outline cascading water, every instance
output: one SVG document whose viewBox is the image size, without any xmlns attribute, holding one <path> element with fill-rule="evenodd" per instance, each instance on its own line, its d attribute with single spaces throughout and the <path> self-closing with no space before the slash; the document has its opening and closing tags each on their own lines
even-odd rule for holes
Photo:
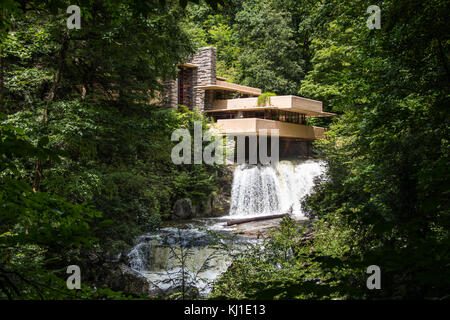
<svg viewBox="0 0 450 320">
<path fill-rule="evenodd" d="M 149 283 L 149 291 L 159 297 L 180 287 L 181 275 L 188 286 L 197 288 L 199 296 L 207 296 L 210 291 L 215 280 L 227 269 L 231 262 L 231 253 L 235 254 L 246 251 L 247 246 L 257 244 L 260 240 L 243 236 L 220 243 L 225 244 L 230 241 L 228 250 L 219 249 L 215 248 L 215 237 L 205 230 L 226 234 L 231 231 L 224 227 L 225 223 L 222 216 L 222 220 L 206 219 L 202 220 L 205 225 L 185 225 L 183 229 L 171 228 L 164 228 L 156 232 L 139 237 L 136 245 L 128 254 L 129 264 L 133 272 L 145 277 Z M 235 168 L 233 180 L 230 213 L 231 217 L 265 215 L 290 212 L 292 207 L 292 215 L 297 218 L 303 217 L 301 201 L 306 195 L 310 193 L 314 184 L 314 178 L 325 172 L 325 165 L 323 161 L 309 160 L 304 162 L 282 161 L 273 166 L 262 166 L 240 165 Z M 180 264 L 181 250 L 186 253 L 183 269 Z"/>
<path fill-rule="evenodd" d="M 179 289 L 184 281 L 186 287 L 195 288 L 200 296 L 206 296 L 210 292 L 213 283 L 218 276 L 226 271 L 231 262 L 230 253 L 254 241 L 243 238 L 234 238 L 231 242 L 224 239 L 217 240 L 214 235 L 193 225 L 186 225 L 187 229 L 169 228 L 164 228 L 159 231 L 142 236 L 137 239 L 137 245 L 128 252 L 128 259 L 131 270 L 146 278 L 149 284 L 149 290 L 154 297 L 162 297 L 168 292 Z"/>
<path fill-rule="evenodd" d="M 292 216 L 299 218 L 304 216 L 301 205 L 301 200 L 310 193 L 314 184 L 314 178 L 325 172 L 325 165 L 323 161 L 313 160 L 308 160 L 303 162 L 285 161 L 280 161 L 275 165 L 259 166 L 244 164 L 240 165 L 235 169 L 234 173 L 231 198 L 230 215 L 234 217 L 267 215 L 274 214 L 287 213 L 292 209 Z"/>
</svg>

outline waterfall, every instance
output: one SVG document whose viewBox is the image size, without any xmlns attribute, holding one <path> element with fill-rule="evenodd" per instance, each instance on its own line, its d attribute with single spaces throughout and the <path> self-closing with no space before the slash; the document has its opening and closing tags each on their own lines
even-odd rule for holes
<svg viewBox="0 0 450 320">
<path fill-rule="evenodd" d="M 301 200 L 310 193 L 314 184 L 314 178 L 325 172 L 325 165 L 323 161 L 313 160 L 302 161 L 304 162 L 284 161 L 280 161 L 275 165 L 259 166 L 244 164 L 239 165 L 234 172 L 231 197 L 230 215 L 234 217 L 246 216 L 252 216 L 276 214 L 289 212 L 292 207 L 292 215 L 299 217 L 304 217 L 301 205 Z"/>
<path fill-rule="evenodd" d="M 163 228 L 158 231 L 139 237 L 135 246 L 128 252 L 128 259 L 131 270 L 146 278 L 149 284 L 149 289 L 155 297 L 161 297 L 171 290 L 179 290 L 183 279 L 186 286 L 196 288 L 201 296 L 206 296 L 212 289 L 212 285 L 219 275 L 226 271 L 231 263 L 230 253 L 250 241 L 235 239 L 227 245 L 231 252 L 224 250 L 225 240 L 219 242 L 223 245 L 218 245 L 215 235 L 192 225 L 187 229 Z"/>
<path fill-rule="evenodd" d="M 166 227 L 138 238 L 135 247 L 128 252 L 129 265 L 133 271 L 145 277 L 149 283 L 149 290 L 154 297 L 161 297 L 180 290 L 180 285 L 182 278 L 188 288 L 195 288 L 201 297 L 206 297 L 210 293 L 217 278 L 227 270 L 232 261 L 232 257 L 248 250 L 248 246 L 256 244 L 261 240 L 242 237 L 228 239 L 224 238 L 218 242 L 217 234 L 221 232 L 228 234 L 223 228 L 224 220 L 218 221 L 213 220 L 212 225 L 183 225 L 187 228 Z M 265 215 L 289 212 L 292 207 L 292 216 L 303 218 L 301 200 L 310 193 L 314 184 L 314 178 L 325 172 L 325 162 L 310 159 L 308 161 L 282 161 L 274 165 L 261 165 L 257 166 L 244 164 L 236 167 L 233 178 L 230 214 L 233 218 L 243 216 Z M 224 244 L 228 249 L 224 249 Z"/>
</svg>

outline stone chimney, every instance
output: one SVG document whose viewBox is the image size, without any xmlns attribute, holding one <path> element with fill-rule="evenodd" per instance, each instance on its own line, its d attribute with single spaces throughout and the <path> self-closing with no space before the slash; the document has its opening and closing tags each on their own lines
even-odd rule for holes
<svg viewBox="0 0 450 320">
<path fill-rule="evenodd" d="M 213 94 L 211 90 L 196 89 L 197 86 L 216 85 L 216 48 L 212 47 L 201 47 L 197 53 L 190 58 L 187 62 L 194 66 L 179 67 L 186 69 L 191 69 L 189 73 L 190 77 L 186 77 L 186 72 L 182 73 L 184 75 L 180 82 L 179 76 L 181 73 L 179 73 L 176 79 L 165 81 L 164 86 L 165 91 L 164 94 L 165 104 L 170 108 L 176 108 L 180 102 L 180 90 L 184 101 L 190 101 L 190 107 L 202 111 L 208 108 L 212 105 L 213 98 Z M 185 89 L 189 87 L 189 91 Z"/>
</svg>

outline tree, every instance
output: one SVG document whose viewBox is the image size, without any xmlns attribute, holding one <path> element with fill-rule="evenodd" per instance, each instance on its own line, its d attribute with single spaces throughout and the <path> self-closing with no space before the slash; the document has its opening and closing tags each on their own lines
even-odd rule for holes
<svg viewBox="0 0 450 320">
<path fill-rule="evenodd" d="M 446 2 L 397 2 L 383 5 L 383 21 L 381 31 L 365 28 L 364 16 L 358 16 L 369 3 L 344 2 L 336 7 L 337 19 L 329 24 L 327 33 L 312 42 L 315 47 L 314 67 L 302 84 L 301 93 L 324 99 L 335 111 L 343 113 L 331 128 L 331 141 L 321 143 L 330 166 L 329 179 L 317 188 L 317 193 L 308 201 L 312 214 L 329 220 L 336 215 L 345 221 L 344 228 L 352 229 L 359 241 L 353 256 L 354 268 L 360 273 L 371 263 L 381 267 L 385 285 L 382 293 L 365 296 L 440 297 L 446 293 L 448 285 L 439 275 L 448 262 L 442 259 L 448 249 L 448 201 L 444 196 L 448 190 L 448 174 L 443 165 L 448 159 L 448 142 L 441 138 L 448 135 L 449 112 L 444 106 L 448 104 L 449 83 L 447 78 L 446 63 L 441 54 L 449 49 L 439 45 L 448 39 L 448 27 L 442 22 L 449 11 Z"/>
<path fill-rule="evenodd" d="M 450 11 L 448 1 L 384 1 L 378 4 L 382 11 L 381 30 L 371 30 L 366 27 L 368 1 L 321 2 L 304 20 L 320 16 L 325 18 L 324 25 L 314 32 L 310 46 L 312 51 L 311 68 L 301 84 L 300 94 L 324 101 L 326 108 L 339 114 L 331 125 L 328 134 L 329 139 L 320 141 L 316 145 L 321 157 L 328 162 L 328 175 L 317 182 L 314 193 L 307 199 L 305 205 L 311 217 L 319 218 L 313 226 L 314 236 L 309 245 L 295 245 L 300 254 L 286 266 L 282 266 L 271 276 L 257 270 L 269 270 L 279 263 L 259 258 L 251 263 L 244 263 L 242 270 L 255 276 L 243 284 L 244 277 L 228 275 L 227 280 L 236 285 L 237 291 L 249 298 L 388 298 L 427 298 L 438 299 L 448 297 L 449 280 L 443 276 L 449 264 L 449 172 L 447 167 L 449 156 L 449 88 L 448 67 L 449 45 L 449 27 L 445 20 Z M 382 290 L 368 290 L 366 286 L 366 270 L 372 264 L 381 268 Z M 297 5 L 293 12 L 304 12 L 303 5 Z M 281 274 L 295 275 L 280 278 Z"/>
<path fill-rule="evenodd" d="M 260 88 L 264 91 L 272 91 L 278 94 L 296 94 L 299 87 L 299 82 L 304 76 L 303 67 L 305 63 L 300 54 L 300 49 L 295 40 L 295 30 L 297 26 L 293 24 L 292 16 L 289 8 L 277 6 L 275 1 L 256 0 L 248 1 L 241 1 L 237 0 L 232 2 L 231 6 L 219 6 L 218 12 L 213 12 L 202 6 L 188 6 L 187 31 L 195 37 L 197 42 L 202 45 L 209 45 L 217 47 L 217 74 L 227 78 L 232 81 Z"/>
<path fill-rule="evenodd" d="M 202 191 L 213 190 L 216 168 L 197 168 L 177 167 L 170 162 L 170 134 L 174 129 L 189 125 L 195 114 L 184 114 L 162 109 L 155 101 L 162 86 L 161 80 L 175 73 L 177 64 L 194 51 L 194 47 L 182 31 L 178 22 L 182 11 L 176 3 L 150 3 L 87 1 L 81 3 L 83 20 L 81 29 L 67 31 L 66 24 L 66 1 L 39 2 L 22 1 L 20 6 L 12 6 L 12 1 L 6 13 L 11 20 L 1 42 L 4 79 L 2 110 L 7 116 L 2 115 L 0 147 L 2 163 L 0 175 L 0 196 L 5 215 L 2 210 L 0 296 L 10 298 L 29 298 L 84 297 L 65 290 L 64 268 L 71 264 L 78 264 L 82 268 L 84 285 L 108 286 L 97 276 L 95 268 L 130 245 L 134 236 L 159 226 L 162 217 L 170 214 L 171 204 L 179 194 L 196 194 L 201 202 Z M 185 171 L 194 184 L 208 176 L 209 187 L 202 184 L 179 187 L 174 179 Z M 32 290 L 24 289 L 32 283 Z M 104 213 L 101 222 L 99 210 Z"/>
</svg>

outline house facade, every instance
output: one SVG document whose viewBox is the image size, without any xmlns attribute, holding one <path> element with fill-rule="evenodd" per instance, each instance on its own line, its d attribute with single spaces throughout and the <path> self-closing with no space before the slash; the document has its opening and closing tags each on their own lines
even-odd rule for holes
<svg viewBox="0 0 450 320">
<path fill-rule="evenodd" d="M 306 117 L 324 117 L 335 116 L 331 113 L 323 112 L 321 101 L 290 95 L 265 97 L 264 101 L 257 98 L 262 94 L 261 89 L 231 83 L 224 78 L 216 76 L 216 49 L 212 47 L 204 47 L 185 63 L 178 66 L 179 71 L 176 79 L 169 80 L 164 83 L 165 88 L 164 97 L 166 106 L 170 108 L 176 108 L 181 104 L 191 109 L 196 109 L 214 119 L 216 128 L 221 134 L 237 136 L 242 135 L 247 136 L 258 135 L 261 130 L 279 129 L 280 157 L 311 156 L 311 142 L 317 139 L 324 138 L 325 129 L 320 127 L 306 125 Z"/>
</svg>

